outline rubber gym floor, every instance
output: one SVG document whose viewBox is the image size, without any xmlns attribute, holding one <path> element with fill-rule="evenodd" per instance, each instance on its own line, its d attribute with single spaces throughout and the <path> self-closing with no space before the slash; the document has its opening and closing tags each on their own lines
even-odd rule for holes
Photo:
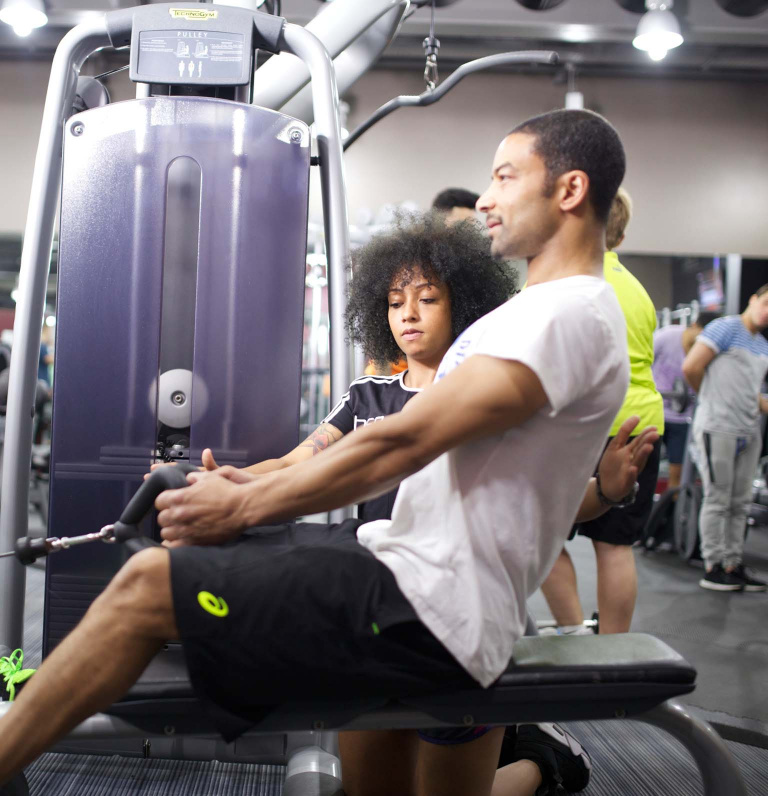
<svg viewBox="0 0 768 796">
<path fill-rule="evenodd" d="M 697 586 L 702 571 L 681 561 L 674 553 L 646 553 L 635 550 L 639 580 L 639 596 L 632 630 L 651 633 L 666 641 L 699 669 L 697 690 L 681 700 L 714 725 L 723 736 L 741 768 L 751 796 L 768 794 L 768 636 L 765 619 L 768 614 L 768 594 L 721 594 L 704 591 Z M 284 772 L 283 767 L 261 765 L 51 753 L 44 755 L 26 770 L 32 796 L 95 796 L 123 794 L 134 796 L 280 796 Z M 585 796 L 695 796 L 701 793 L 700 777 L 685 749 L 660 730 L 628 720 L 567 725 L 593 756 L 594 772 Z M 28 570 L 25 636 L 25 666 L 39 664 L 44 572 L 32 567 Z M 586 616 L 596 608 L 594 557 L 589 540 L 578 538 L 568 545 L 579 575 L 579 587 Z M 752 529 L 746 545 L 745 563 L 768 575 L 768 528 Z M 536 593 L 529 604 L 537 618 L 550 617 L 542 596 Z M 31 515 L 31 530 L 40 521 Z"/>
</svg>

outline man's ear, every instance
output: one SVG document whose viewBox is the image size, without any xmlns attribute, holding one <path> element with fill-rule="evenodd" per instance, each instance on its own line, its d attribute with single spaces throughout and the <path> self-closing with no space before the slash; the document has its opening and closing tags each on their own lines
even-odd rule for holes
<svg viewBox="0 0 768 796">
<path fill-rule="evenodd" d="M 560 192 L 560 209 L 566 212 L 572 212 L 586 203 L 589 190 L 589 179 L 586 173 L 580 170 L 574 170 L 563 173 L 558 179 L 558 188 Z"/>
</svg>

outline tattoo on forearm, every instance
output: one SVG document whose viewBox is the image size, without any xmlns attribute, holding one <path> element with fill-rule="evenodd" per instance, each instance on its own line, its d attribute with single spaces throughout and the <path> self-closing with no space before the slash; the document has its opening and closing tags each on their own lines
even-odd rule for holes
<svg viewBox="0 0 768 796">
<path fill-rule="evenodd" d="M 324 450 L 338 440 L 343 436 L 337 429 L 329 424 L 321 424 L 299 447 L 311 448 L 314 455 Z"/>
</svg>

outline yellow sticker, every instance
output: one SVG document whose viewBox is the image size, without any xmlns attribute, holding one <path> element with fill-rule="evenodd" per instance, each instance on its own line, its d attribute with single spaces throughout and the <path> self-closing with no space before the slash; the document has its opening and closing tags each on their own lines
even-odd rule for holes
<svg viewBox="0 0 768 796">
<path fill-rule="evenodd" d="M 218 15 L 218 10 L 200 10 L 185 8 L 170 8 L 169 13 L 173 19 L 182 18 L 191 21 L 205 21 L 209 19 L 216 19 Z"/>
<path fill-rule="evenodd" d="M 206 591 L 203 591 L 198 594 L 198 601 L 201 607 L 207 612 L 214 616 L 221 617 L 225 617 L 229 614 L 229 609 L 226 601 L 222 598 L 218 598 Z"/>
</svg>

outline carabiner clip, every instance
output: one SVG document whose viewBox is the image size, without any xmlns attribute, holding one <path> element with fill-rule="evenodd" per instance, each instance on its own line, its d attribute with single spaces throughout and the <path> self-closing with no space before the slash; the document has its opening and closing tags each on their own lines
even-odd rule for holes
<svg viewBox="0 0 768 796">
<path fill-rule="evenodd" d="M 432 91 L 436 86 L 439 79 L 438 71 L 437 56 L 434 54 L 430 54 L 426 58 L 424 73 L 424 78 L 428 91 Z"/>
</svg>

